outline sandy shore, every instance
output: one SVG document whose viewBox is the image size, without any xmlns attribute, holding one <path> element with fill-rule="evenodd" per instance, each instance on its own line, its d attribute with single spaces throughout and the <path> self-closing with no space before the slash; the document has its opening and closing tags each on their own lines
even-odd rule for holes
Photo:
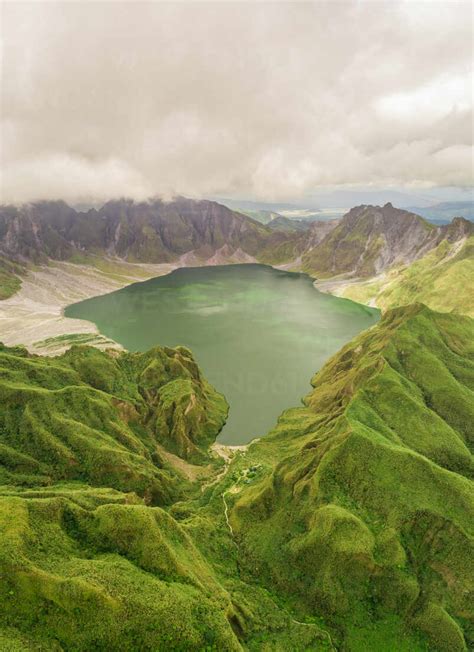
<svg viewBox="0 0 474 652">
<path fill-rule="evenodd" d="M 6 300 L 0 301 L 0 341 L 9 346 L 24 345 L 32 352 L 50 355 L 55 355 L 67 349 L 72 344 L 65 339 L 51 342 L 51 338 L 60 338 L 66 335 L 76 334 L 91 334 L 88 343 L 101 347 L 121 346 L 102 337 L 94 323 L 88 321 L 68 318 L 64 317 L 64 310 L 68 305 L 89 298 L 109 293 L 133 283 L 167 274 L 177 268 L 186 267 L 257 262 L 239 249 L 232 251 L 226 244 L 205 261 L 196 257 L 193 251 L 186 253 L 173 263 L 155 264 L 129 263 L 119 259 L 97 258 L 96 266 L 53 261 L 48 265 L 29 271 L 22 281 L 22 287 L 18 293 Z"/>
<path fill-rule="evenodd" d="M 89 298 L 109 293 L 133 283 L 164 275 L 180 267 L 257 262 L 239 250 L 232 253 L 224 246 L 205 262 L 196 258 L 192 251 L 173 263 L 157 264 L 136 264 L 117 259 L 97 259 L 97 266 L 83 265 L 66 262 L 55 262 L 31 271 L 23 278 L 21 290 L 9 299 L 0 301 L 0 341 L 9 346 L 24 345 L 32 352 L 55 356 L 67 349 L 72 343 L 64 336 L 71 335 L 84 335 L 84 341 L 100 348 L 113 346 L 121 348 L 118 344 L 103 337 L 93 322 L 64 317 L 64 310 L 68 305 Z M 350 296 L 350 287 L 360 285 L 362 279 L 350 279 L 338 277 L 327 281 L 314 281 L 314 285 L 318 290 L 337 296 Z M 297 265 L 298 261 L 293 261 L 291 267 Z M 276 267 L 285 270 L 288 266 Z"/>
<path fill-rule="evenodd" d="M 368 278 L 351 278 L 337 277 L 326 280 L 315 280 L 313 284 L 315 288 L 321 292 L 342 298 L 346 298 L 369 307 L 377 308 L 377 297 L 390 282 L 390 277 L 385 271 L 378 275 Z"/>
<path fill-rule="evenodd" d="M 237 451 L 246 451 L 252 442 L 257 441 L 256 439 L 244 445 L 231 445 L 223 444 L 217 441 L 212 444 L 211 450 L 224 459 L 226 463 L 229 463 Z"/>
<path fill-rule="evenodd" d="M 64 317 L 64 308 L 73 303 L 92 297 L 108 293 L 133 283 L 166 274 L 177 268 L 181 264 L 133 264 L 122 262 L 110 261 L 110 269 L 100 270 L 90 266 L 59 262 L 29 272 L 23 280 L 21 290 L 12 297 L 0 302 L 0 340 L 8 345 L 24 344 L 30 351 L 55 354 L 68 347 L 66 343 L 46 350 L 40 345 L 43 340 L 68 334 L 87 333 L 100 335 L 94 323 L 83 320 L 72 319 Z"/>
</svg>

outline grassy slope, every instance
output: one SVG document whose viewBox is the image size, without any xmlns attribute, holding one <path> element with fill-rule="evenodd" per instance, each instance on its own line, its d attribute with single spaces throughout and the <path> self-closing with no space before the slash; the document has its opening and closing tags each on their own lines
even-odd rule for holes
<svg viewBox="0 0 474 652">
<path fill-rule="evenodd" d="M 276 231 L 272 235 L 267 245 L 260 250 L 257 257 L 258 261 L 264 264 L 273 265 L 280 265 L 294 262 L 298 258 L 300 249 L 304 241 L 305 234 L 297 233 L 288 233 Z M 295 262 L 295 267 L 299 267 L 299 264 Z"/>
<path fill-rule="evenodd" d="M 157 442 L 185 459 L 199 462 L 207 459 L 205 449 L 223 425 L 227 408 L 224 398 L 213 390 L 202 377 L 189 351 L 183 347 L 173 349 L 157 347 L 144 354 L 102 352 L 92 347 L 74 346 L 61 357 L 50 358 L 28 355 L 24 349 L 0 349 L 0 400 L 2 407 L 0 414 L 1 452 L 3 465 L 0 474 L 0 481 L 22 485 L 45 485 L 62 480 L 78 480 L 97 486 L 108 486 L 146 496 L 150 502 L 168 503 L 174 494 L 171 488 L 176 483 L 162 467 L 155 451 Z"/>
<path fill-rule="evenodd" d="M 463 650 L 472 614 L 473 573 L 469 554 L 472 544 L 472 442 L 474 366 L 472 321 L 414 306 L 389 313 L 378 326 L 361 335 L 330 360 L 314 379 L 315 388 L 303 407 L 286 411 L 273 432 L 236 456 L 221 480 L 190 483 L 161 451 L 167 450 L 209 466 L 206 449 L 226 415 L 223 400 L 204 382 L 187 350 L 155 349 L 145 354 L 105 353 L 80 345 L 58 359 L 30 356 L 22 349 L 6 349 L 0 355 L 2 473 L 0 492 L 0 647 L 15 650 L 83 650 L 138 649 L 294 651 L 338 649 L 389 652 L 431 650 Z M 234 537 L 224 518 L 227 503 Z M 191 409 L 190 383 L 196 399 Z"/>
<path fill-rule="evenodd" d="M 348 649 L 401 650 L 406 628 L 424 633 L 432 650 L 463 650 L 472 637 L 474 575 L 472 458 L 474 411 L 474 323 L 465 317 L 435 314 L 420 305 L 388 312 L 379 325 L 358 337 L 328 362 L 313 380 L 314 390 L 306 399 L 306 407 L 285 412 L 273 433 L 251 447 L 248 458 L 263 469 L 259 477 L 236 496 L 231 518 L 243 556 L 242 565 L 250 575 L 257 573 L 266 585 L 282 593 L 310 615 L 323 615 Z M 409 649 L 418 649 L 413 640 Z"/>
<path fill-rule="evenodd" d="M 0 300 L 6 299 L 15 294 L 21 288 L 21 280 L 20 275 L 22 271 L 21 266 L 1 256 L 0 257 Z"/>
<path fill-rule="evenodd" d="M 188 468 L 206 474 L 218 463 L 206 452 L 226 418 L 226 401 L 205 382 L 187 349 L 156 348 L 144 354 L 101 352 L 91 347 L 76 346 L 62 356 L 53 359 L 30 355 L 22 348 L 0 348 L 0 360 L 0 650 L 242 650 L 236 631 L 249 649 L 289 650 L 327 649 L 327 640 L 317 626 L 298 625 L 262 590 L 240 583 L 236 568 L 235 549 L 223 516 L 221 496 L 210 488 L 204 492 L 184 474 Z"/>
<path fill-rule="evenodd" d="M 48 650 L 175 649 L 203 649 L 214 644 L 217 649 L 236 650 L 240 647 L 225 617 L 232 609 L 229 597 L 216 581 L 212 571 L 184 530 L 162 509 L 133 503 L 125 494 L 105 495 L 104 491 L 94 491 L 86 505 L 86 491 L 66 491 L 62 494 L 58 487 L 51 495 L 24 496 L 20 494 L 0 497 L 0 521 L 3 533 L 0 555 L 2 578 L 0 589 L 2 603 L 1 624 L 8 642 L 20 636 L 27 638 L 32 646 L 19 648 Z"/>
<path fill-rule="evenodd" d="M 434 250 L 422 258 L 403 269 L 393 270 L 388 276 L 387 280 L 353 286 L 349 286 L 343 294 L 348 298 L 362 302 L 374 301 L 378 307 L 385 309 L 408 304 L 414 301 L 421 301 L 434 310 L 447 311 L 454 311 L 474 317 L 474 294 L 472 290 L 474 283 L 474 236 L 471 236 L 458 251 L 457 245 L 444 241 Z"/>
<path fill-rule="evenodd" d="M 224 399 L 205 382 L 187 349 L 154 349 L 145 354 L 105 353 L 92 348 L 76 346 L 59 358 L 44 358 L 28 355 L 23 348 L 0 350 L 0 453 L 1 457 L 0 518 L 0 602 L 0 646 L 4 649 L 84 650 L 137 649 L 202 649 L 209 645 L 232 651 L 240 648 L 226 617 L 231 601 L 185 531 L 159 506 L 181 498 L 189 482 L 158 453 L 163 447 L 193 460 L 209 462 L 205 449 L 224 423 L 227 407 Z"/>
</svg>

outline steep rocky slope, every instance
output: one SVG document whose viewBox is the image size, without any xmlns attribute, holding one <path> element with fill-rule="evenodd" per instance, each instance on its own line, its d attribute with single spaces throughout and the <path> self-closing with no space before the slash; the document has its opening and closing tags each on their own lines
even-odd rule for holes
<svg viewBox="0 0 474 652">
<path fill-rule="evenodd" d="M 420 259 L 408 265 L 395 267 L 378 278 L 347 285 L 339 294 L 359 302 L 372 304 L 384 309 L 408 304 L 414 301 L 421 301 L 436 310 L 445 311 L 453 311 L 474 317 L 474 235 L 452 241 L 445 239 L 436 247 Z"/>
<path fill-rule="evenodd" d="M 113 255 L 132 261 L 147 262 L 168 262 L 192 251 L 206 259 L 226 244 L 234 251 L 240 249 L 250 256 L 256 253 L 260 244 L 268 235 L 268 230 L 262 225 L 215 202 L 178 198 L 170 202 L 158 200 L 138 203 L 128 200 L 111 201 L 98 210 L 93 209 L 86 212 L 76 211 L 63 202 L 43 202 L 19 207 L 5 206 L 0 209 L 0 250 L 3 254 L 20 260 L 40 262 L 49 258 L 60 260 L 70 259 L 81 252 L 92 252 Z"/>
<path fill-rule="evenodd" d="M 274 233 L 272 237 L 259 251 L 257 257 L 260 262 L 276 265 L 282 265 L 300 272 L 302 264 L 302 257 L 310 252 L 332 232 L 341 220 L 335 219 L 333 220 L 317 220 L 307 223 L 304 229 L 286 228 L 281 228 L 273 229 Z M 295 220 L 286 220 L 292 222 Z"/>
<path fill-rule="evenodd" d="M 324 616 L 344 649 L 402 650 L 406 628 L 425 634 L 429 650 L 462 651 L 474 643 L 473 637 L 474 473 L 474 322 L 464 317 L 437 314 L 418 304 L 388 312 L 379 324 L 360 336 L 335 355 L 313 379 L 314 390 L 305 398 L 305 407 L 284 412 L 275 430 L 249 448 L 248 463 L 261 470 L 251 485 L 243 484 L 231 500 L 230 519 L 246 574 L 259 576 L 270 589 L 284 594 L 310 616 Z M 419 649 L 413 641 L 406 649 Z"/>
<path fill-rule="evenodd" d="M 474 223 L 460 217 L 456 218 L 449 224 L 437 227 L 415 214 L 397 209 L 388 204 L 383 207 L 361 206 L 353 209 L 323 238 L 315 243 L 305 242 L 300 257 L 302 269 L 316 278 L 319 289 L 385 309 L 421 300 L 433 309 L 449 311 L 453 309 L 467 315 L 474 315 L 474 294 L 468 289 L 474 282 L 474 257 L 471 242 L 474 235 Z"/>
<path fill-rule="evenodd" d="M 315 278 L 318 289 L 384 309 L 420 301 L 437 310 L 446 311 L 456 310 L 462 314 L 474 316 L 474 295 L 471 289 L 474 282 L 474 253 L 472 247 L 474 224 L 463 218 L 456 218 L 449 224 L 437 227 L 415 214 L 395 208 L 389 204 L 383 207 L 363 206 L 355 207 L 341 219 L 328 222 L 315 222 L 304 233 L 279 231 L 280 242 L 275 239 L 259 252 L 259 260 L 297 271 L 301 269 Z"/>
<path fill-rule="evenodd" d="M 303 270 L 318 277 L 330 277 L 344 274 L 356 277 L 368 277 L 373 276 L 398 264 L 407 264 L 421 257 L 435 247 L 444 239 L 454 240 L 474 231 L 474 225 L 463 219 L 453 226 L 435 227 L 416 214 L 395 208 L 389 203 L 383 207 L 365 206 L 355 207 L 345 215 L 337 226 L 319 243 L 305 252 L 302 261 Z"/>
<path fill-rule="evenodd" d="M 461 246 L 474 232 L 474 223 L 458 217 L 450 224 L 437 227 L 415 214 L 391 206 L 359 206 L 352 209 L 340 220 L 318 221 L 303 225 L 281 218 L 266 226 L 214 202 L 178 198 L 171 202 L 155 201 L 136 203 L 130 200 L 111 201 L 98 210 L 76 211 L 63 202 L 45 202 L 19 207 L 0 207 L 0 299 L 10 296 L 20 288 L 22 272 L 32 264 L 44 264 L 56 260 L 96 265 L 105 258 L 132 263 L 191 265 L 253 262 L 257 261 L 308 273 L 320 282 L 334 279 L 336 283 L 325 284 L 328 291 L 364 299 L 367 281 L 373 279 L 379 289 L 384 286 L 386 274 L 391 273 L 391 280 L 413 263 L 422 259 L 442 244 Z M 435 308 L 442 308 L 442 293 L 411 292 L 409 300 L 423 300 Z M 387 298 L 378 300 L 378 292 L 371 292 L 368 299 L 383 307 L 398 305 Z M 408 270 L 400 283 L 406 288 L 406 276 L 413 276 Z M 451 275 L 454 286 L 448 289 L 450 294 L 455 289 L 456 277 Z M 469 306 L 465 313 L 472 314 Z"/>
</svg>

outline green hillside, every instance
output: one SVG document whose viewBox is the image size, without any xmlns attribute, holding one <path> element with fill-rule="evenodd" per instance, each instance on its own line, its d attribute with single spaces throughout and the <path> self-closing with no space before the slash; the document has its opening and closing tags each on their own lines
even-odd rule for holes
<svg viewBox="0 0 474 652">
<path fill-rule="evenodd" d="M 223 649 L 239 649 L 224 614 L 230 609 L 229 599 L 214 578 L 212 572 L 185 531 L 161 507 L 183 497 L 190 483 L 170 461 L 169 451 L 175 451 L 184 457 L 207 463 L 211 461 L 206 452 L 224 422 L 227 409 L 225 400 L 206 383 L 187 349 L 154 349 L 145 354 L 105 353 L 92 348 L 75 346 L 58 359 L 32 356 L 21 348 L 0 350 L 0 453 L 2 463 L 0 481 L 0 568 L 1 578 L 0 649 L 84 650 L 137 649 L 201 649 L 212 643 Z"/>
<path fill-rule="evenodd" d="M 22 273 L 22 269 L 20 265 L 1 256 L 0 257 L 0 300 L 8 298 L 16 293 L 21 288 L 21 279 L 19 275 Z"/>
<path fill-rule="evenodd" d="M 144 354 L 102 352 L 88 346 L 75 346 L 58 359 L 28 355 L 25 349 L 0 347 L 0 373 L 0 646 L 0 650 L 243 650 L 239 637 L 246 639 L 246 648 L 257 650 L 263 640 L 276 642 L 272 649 L 304 649 L 317 643 L 324 650 L 326 637 L 317 626 L 298 625 L 262 590 L 241 584 L 236 570 L 235 549 L 225 522 L 220 492 L 214 493 L 215 481 L 222 472 L 222 460 L 208 452 L 227 415 L 226 400 L 207 384 L 187 349 L 156 348 Z"/>
<path fill-rule="evenodd" d="M 263 469 L 251 486 L 244 485 L 234 499 L 230 517 L 247 574 L 257 574 L 270 589 L 281 593 L 306 614 L 323 616 L 346 650 L 380 650 L 419 649 L 414 640 L 404 649 L 406 630 L 423 633 L 431 650 L 464 650 L 473 643 L 474 537 L 473 448 L 474 440 L 474 322 L 464 317 L 436 314 L 419 304 L 387 313 L 380 324 L 361 335 L 330 360 L 313 379 L 314 390 L 305 398 L 306 407 L 285 411 L 274 431 L 249 449 L 249 461 Z"/>
<path fill-rule="evenodd" d="M 225 650 L 280 651 L 333 650 L 389 652 L 463 651 L 473 644 L 473 560 L 474 321 L 464 317 L 434 313 L 420 304 L 388 312 L 379 324 L 348 343 L 316 376 L 304 406 L 284 412 L 273 432 L 223 461 L 208 450 L 226 418 L 226 401 L 206 383 L 187 349 L 156 348 L 144 354 L 104 352 L 78 345 L 59 358 L 34 357 L 21 348 L 0 350 L 0 577 L 0 650 Z"/>
<path fill-rule="evenodd" d="M 348 286 L 342 295 L 365 304 L 370 301 L 382 309 L 405 305 L 417 301 L 421 301 L 433 309 L 441 311 L 453 311 L 474 317 L 474 237 L 470 236 L 459 248 L 459 243 L 451 243 L 447 240 L 443 240 L 438 247 L 419 260 L 403 268 L 397 268 L 389 272 L 385 279 Z"/>
<path fill-rule="evenodd" d="M 203 378 L 189 351 L 182 346 L 175 349 L 157 347 L 144 354 L 132 353 L 103 352 L 91 347 L 72 346 L 62 357 L 50 358 L 29 355 L 24 349 L 0 348 L 0 398 L 1 402 L 0 421 L 2 464 L 0 481 L 24 486 L 45 485 L 64 480 L 78 480 L 96 486 L 107 486 L 126 491 L 133 491 L 145 497 L 153 504 L 170 502 L 176 482 L 163 466 L 155 450 L 158 444 L 190 461 L 207 461 L 206 449 L 223 425 L 227 410 L 226 402 Z"/>
</svg>

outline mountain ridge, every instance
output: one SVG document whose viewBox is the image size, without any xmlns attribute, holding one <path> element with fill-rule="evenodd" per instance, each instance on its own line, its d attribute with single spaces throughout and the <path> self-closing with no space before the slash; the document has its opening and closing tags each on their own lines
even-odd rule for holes
<svg viewBox="0 0 474 652">
<path fill-rule="evenodd" d="M 356 649 L 349 642 L 357 630 L 364 629 L 371 618 L 379 619 L 382 628 L 387 609 L 427 635 L 430 650 L 466 650 L 472 637 L 470 595 L 474 587 L 474 574 L 468 560 L 474 549 L 471 517 L 474 513 L 473 491 L 474 393 L 473 321 L 469 318 L 435 313 L 418 304 L 386 312 L 380 323 L 351 341 L 313 377 L 313 391 L 305 398 L 305 407 L 285 411 L 274 430 L 249 448 L 250 462 L 265 469 L 251 487 L 243 485 L 231 500 L 230 519 L 247 570 L 257 567 L 265 585 L 288 594 L 309 614 L 318 609 L 332 626 L 345 632 L 347 649 Z M 371 647 L 369 634 L 365 649 L 394 649 L 398 647 Z"/>
<path fill-rule="evenodd" d="M 224 245 L 239 247 L 251 255 L 254 251 L 258 241 L 269 234 L 268 230 L 255 220 L 208 200 L 191 200 L 184 198 L 177 198 L 169 203 L 158 199 L 147 202 L 136 202 L 125 199 L 108 201 L 99 210 L 93 208 L 85 212 L 76 211 L 62 201 L 37 203 L 18 207 L 8 206 L 0 208 L 0 249 L 5 254 L 28 260 L 41 261 L 45 256 L 57 260 L 69 259 L 76 253 L 91 251 L 146 263 L 169 262 L 188 252 L 193 251 L 205 258 Z"/>
<path fill-rule="evenodd" d="M 454 224 L 436 227 L 417 215 L 408 211 L 397 209 L 389 203 L 382 207 L 363 205 L 353 208 L 341 219 L 336 227 L 324 240 L 311 250 L 303 254 L 302 263 L 303 270 L 315 276 L 337 276 L 342 274 L 364 277 L 374 276 L 397 264 L 413 262 L 437 246 L 441 240 L 448 238 L 452 240 L 459 239 L 469 233 L 474 233 L 474 225 L 460 217 Z"/>
<path fill-rule="evenodd" d="M 0 252 L 18 260 L 40 262 L 48 257 L 57 260 L 68 260 L 76 254 L 90 251 L 118 257 L 134 262 L 167 263 L 191 251 L 205 260 L 225 245 L 235 250 L 239 248 L 250 256 L 258 256 L 262 250 L 271 252 L 272 247 L 291 240 L 291 233 L 285 236 L 274 234 L 270 225 L 263 225 L 250 217 L 208 200 L 192 200 L 180 197 L 168 202 L 157 199 L 147 202 L 136 202 L 126 199 L 109 201 L 99 209 L 93 208 L 85 212 L 75 210 L 62 201 L 44 202 L 20 206 L 0 206 Z M 362 264 L 351 266 L 363 252 L 360 244 L 366 245 L 378 236 L 388 240 L 378 265 L 393 264 L 399 251 L 407 262 L 433 247 L 449 233 L 452 240 L 454 236 L 453 224 L 464 224 L 465 231 L 472 228 L 471 223 L 458 217 L 452 224 L 435 227 L 418 215 L 394 207 L 389 203 L 384 206 L 361 205 L 353 208 L 339 220 L 313 221 L 309 223 L 295 222 L 295 229 L 304 231 L 296 241 L 295 252 L 302 254 L 304 271 L 327 274 L 356 273 L 368 265 L 367 256 L 363 256 Z M 329 263 L 323 260 L 327 249 L 333 244 L 337 245 L 334 249 L 345 248 L 345 240 L 351 240 L 354 260 Z M 311 235 L 312 231 L 333 232 L 323 248 L 318 237 L 315 242 Z M 274 227 L 291 226 L 295 221 L 276 217 Z M 380 247 L 378 243 L 371 255 L 370 263 Z M 387 259 L 387 249 L 396 251 Z M 291 249 L 288 254 L 291 261 Z"/>
</svg>

